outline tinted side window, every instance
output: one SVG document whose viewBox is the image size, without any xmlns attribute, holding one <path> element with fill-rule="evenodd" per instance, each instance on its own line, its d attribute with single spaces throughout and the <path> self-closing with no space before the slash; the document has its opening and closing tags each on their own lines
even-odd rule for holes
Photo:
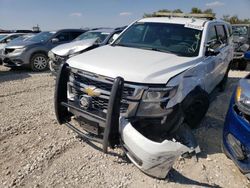
<svg viewBox="0 0 250 188">
<path fill-rule="evenodd" d="M 208 31 L 208 41 L 207 39 L 208 43 L 214 42 L 212 41 L 217 41 L 217 36 L 216 31 L 214 26 L 212 26 Z"/>
<path fill-rule="evenodd" d="M 217 33 L 218 37 L 218 40 L 224 43 L 224 44 L 227 43 L 227 35 L 225 31 L 225 29 L 223 25 L 217 25 L 216 28 Z"/>
<path fill-rule="evenodd" d="M 73 40 L 74 39 L 83 33 L 85 32 L 79 32 L 75 31 L 77 32 L 71 32 L 71 39 Z"/>
<path fill-rule="evenodd" d="M 68 32 L 63 32 L 59 34 L 55 37 L 59 39 L 59 42 L 63 42 L 71 40 L 70 39 L 70 33 Z"/>
</svg>

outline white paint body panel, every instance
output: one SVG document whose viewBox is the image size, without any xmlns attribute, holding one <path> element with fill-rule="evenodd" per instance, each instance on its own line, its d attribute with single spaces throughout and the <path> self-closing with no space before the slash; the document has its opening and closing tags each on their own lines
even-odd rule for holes
<svg viewBox="0 0 250 188">
<path fill-rule="evenodd" d="M 51 50 L 54 54 L 56 54 L 60 56 L 68 56 L 68 55 L 76 53 L 88 48 L 94 45 L 95 44 L 97 39 L 89 39 L 85 40 L 75 41 L 68 43 L 57 46 Z"/>
<path fill-rule="evenodd" d="M 113 78 L 119 76 L 123 77 L 126 81 L 138 83 L 166 84 L 169 79 L 187 69 L 193 66 L 198 62 L 197 58 L 189 57 L 182 57 L 172 54 L 147 50 L 132 48 L 115 46 L 111 46 L 107 45 L 70 58 L 67 62 L 71 67 L 92 72 L 96 74 L 102 75 Z"/>
</svg>

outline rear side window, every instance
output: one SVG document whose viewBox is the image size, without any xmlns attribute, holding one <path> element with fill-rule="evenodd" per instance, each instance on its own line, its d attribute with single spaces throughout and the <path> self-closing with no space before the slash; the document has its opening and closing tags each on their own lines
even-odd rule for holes
<svg viewBox="0 0 250 188">
<path fill-rule="evenodd" d="M 220 41 L 225 44 L 227 43 L 227 36 L 226 31 L 223 25 L 219 25 L 215 26 L 216 28 L 216 29 L 219 42 Z"/>
</svg>

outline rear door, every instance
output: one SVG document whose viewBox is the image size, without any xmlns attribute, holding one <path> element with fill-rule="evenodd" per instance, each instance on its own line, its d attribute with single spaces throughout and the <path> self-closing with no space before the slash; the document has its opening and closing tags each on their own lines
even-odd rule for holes
<svg viewBox="0 0 250 188">
<path fill-rule="evenodd" d="M 219 56 L 205 55 L 204 63 L 206 68 L 205 69 L 206 74 L 205 77 L 205 90 L 209 93 L 213 90 L 214 86 L 214 83 L 216 83 L 216 65 L 217 65 L 219 60 Z M 208 46 L 213 50 L 217 50 L 219 44 L 217 37 L 216 29 L 214 24 L 213 24 L 211 25 L 210 25 L 207 31 L 206 44 Z M 206 48 L 208 48 L 207 46 Z"/>
</svg>

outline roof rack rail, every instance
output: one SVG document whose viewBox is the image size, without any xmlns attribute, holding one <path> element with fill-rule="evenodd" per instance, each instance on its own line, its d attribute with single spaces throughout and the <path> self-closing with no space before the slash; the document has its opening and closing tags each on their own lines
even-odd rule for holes
<svg viewBox="0 0 250 188">
<path fill-rule="evenodd" d="M 213 14 L 197 14 L 189 13 L 191 14 L 185 13 L 170 13 L 160 12 L 156 12 L 155 15 L 159 17 L 176 17 L 191 18 L 201 18 L 211 20 L 215 19 L 215 15 Z"/>
</svg>

